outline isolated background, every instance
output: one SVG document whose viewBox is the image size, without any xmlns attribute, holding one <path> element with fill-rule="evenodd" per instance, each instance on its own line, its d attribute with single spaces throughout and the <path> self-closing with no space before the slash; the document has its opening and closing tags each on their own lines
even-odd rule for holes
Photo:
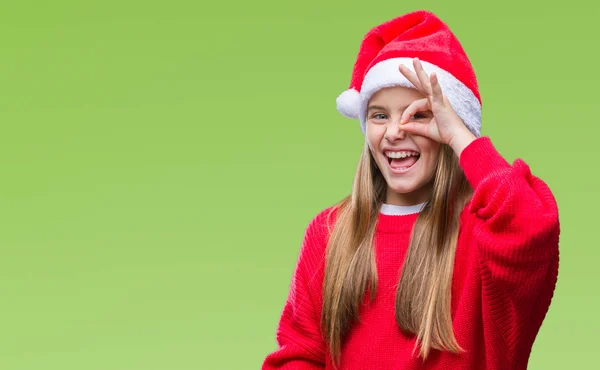
<svg viewBox="0 0 600 370">
<path fill-rule="evenodd" d="M 576 0 L 551 4 L 545 1 L 461 2 L 335 1 L 150 1 L 146 0 L 72 1 L 3 1 L 0 9 L 0 366 L 4 370 L 136 370 L 259 369 L 265 356 L 276 348 L 275 332 L 305 227 L 317 212 L 343 198 L 350 190 L 363 139 L 357 122 L 342 117 L 335 109 L 335 97 L 347 87 L 360 41 L 371 26 L 420 7 L 437 12 L 457 34 L 476 68 L 484 105 L 483 131 L 509 161 L 522 157 L 550 186 L 558 200 L 562 225 L 560 274 L 555 298 L 532 352 L 530 369 L 589 369 L 597 360 L 599 256 L 597 219 L 599 146 L 597 48 L 599 3 Z"/>
</svg>

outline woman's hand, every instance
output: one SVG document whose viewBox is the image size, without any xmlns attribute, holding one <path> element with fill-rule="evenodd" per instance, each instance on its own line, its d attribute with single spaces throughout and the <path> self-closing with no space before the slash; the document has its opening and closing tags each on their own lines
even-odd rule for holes
<svg viewBox="0 0 600 370">
<path fill-rule="evenodd" d="M 424 70 L 418 58 L 414 58 L 413 63 L 416 74 L 401 64 L 398 70 L 426 97 L 415 101 L 409 105 L 403 113 L 401 120 L 402 129 L 410 133 L 427 137 L 438 142 L 451 146 L 459 157 L 463 149 L 476 138 L 468 129 L 458 115 L 451 106 L 448 100 L 443 94 L 435 72 L 428 76 Z M 433 118 L 428 122 L 409 122 L 410 117 L 418 112 L 430 110 L 433 114 Z"/>
</svg>

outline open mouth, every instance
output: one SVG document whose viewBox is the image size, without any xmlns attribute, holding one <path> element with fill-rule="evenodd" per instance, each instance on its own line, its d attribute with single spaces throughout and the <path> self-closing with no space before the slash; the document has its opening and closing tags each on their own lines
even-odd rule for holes
<svg viewBox="0 0 600 370">
<path fill-rule="evenodd" d="M 389 166 L 393 173 L 402 173 L 406 172 L 415 166 L 418 161 L 420 157 L 420 153 L 413 151 L 399 151 L 395 152 L 387 151 L 383 154 L 385 154 L 387 158 Z"/>
</svg>

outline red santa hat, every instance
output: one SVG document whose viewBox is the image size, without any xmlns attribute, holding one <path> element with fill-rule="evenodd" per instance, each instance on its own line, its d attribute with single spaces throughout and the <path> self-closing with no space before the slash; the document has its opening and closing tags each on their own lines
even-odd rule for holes
<svg viewBox="0 0 600 370">
<path fill-rule="evenodd" d="M 481 122 L 481 98 L 479 94 L 477 80 L 471 64 L 459 41 L 446 24 L 433 13 L 423 10 L 419 10 L 393 19 L 371 29 L 363 39 L 353 70 L 349 88 L 338 96 L 336 101 L 338 112 L 349 118 L 359 118 L 362 132 L 366 134 L 366 108 L 369 100 L 374 93 L 385 87 L 397 86 L 414 87 L 397 68 L 401 63 L 414 72 L 413 59 L 418 57 L 428 75 L 435 71 L 443 92 L 456 112 L 474 135 L 480 136 Z"/>
</svg>

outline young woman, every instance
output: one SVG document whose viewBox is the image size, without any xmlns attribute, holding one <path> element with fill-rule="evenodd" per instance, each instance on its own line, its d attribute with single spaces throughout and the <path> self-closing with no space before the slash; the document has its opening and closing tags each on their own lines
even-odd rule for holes
<svg viewBox="0 0 600 370">
<path fill-rule="evenodd" d="M 337 204 L 318 213 L 308 225 L 277 332 L 278 349 L 266 356 L 262 369 L 503 369 L 526 369 L 531 348 L 550 305 L 557 279 L 559 226 L 557 204 L 548 186 L 534 175 L 521 159 L 509 164 L 495 149 L 489 138 L 480 136 L 481 102 L 474 73 L 461 45 L 445 24 L 431 12 L 419 11 L 401 16 L 372 29 L 363 40 L 352 75 L 350 88 L 337 98 L 338 109 L 346 116 L 359 119 L 365 139 L 351 194 Z"/>
</svg>

